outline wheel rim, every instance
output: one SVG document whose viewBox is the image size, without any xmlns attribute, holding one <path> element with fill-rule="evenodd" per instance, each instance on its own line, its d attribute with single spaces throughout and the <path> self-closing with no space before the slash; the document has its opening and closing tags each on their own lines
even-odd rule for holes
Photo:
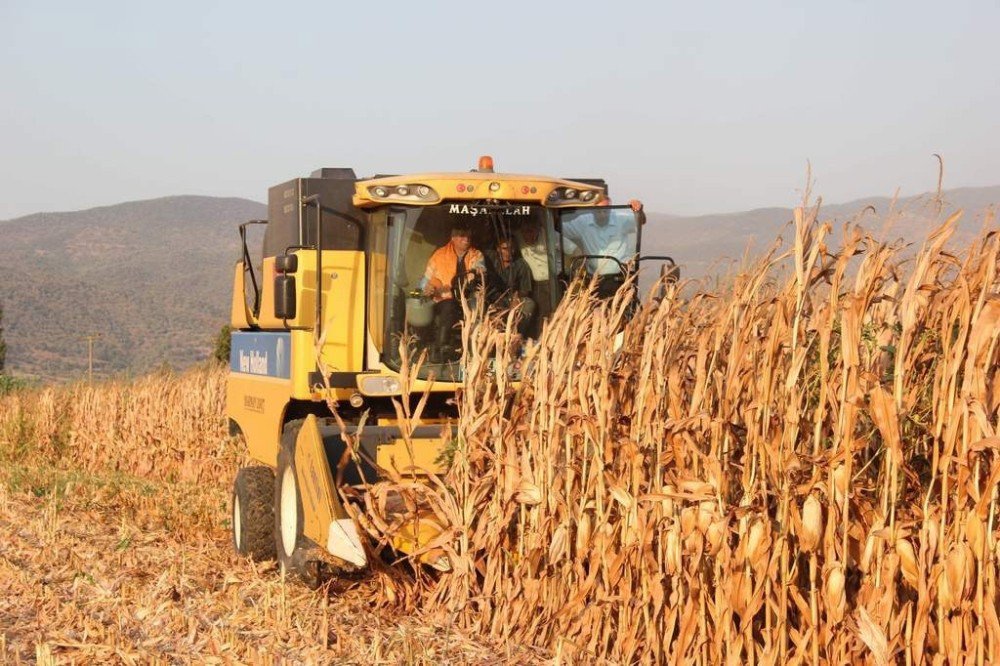
<svg viewBox="0 0 1000 666">
<path fill-rule="evenodd" d="M 290 467 L 286 467 L 282 475 L 280 511 L 281 527 L 281 542 L 286 557 L 291 557 L 295 549 L 296 543 L 298 518 L 297 513 L 297 491 L 294 470 Z"/>
<path fill-rule="evenodd" d="M 237 550 L 242 550 L 241 510 L 241 503 L 238 495 L 234 495 L 233 504 L 233 516 L 232 521 L 233 527 L 234 539 Z"/>
</svg>

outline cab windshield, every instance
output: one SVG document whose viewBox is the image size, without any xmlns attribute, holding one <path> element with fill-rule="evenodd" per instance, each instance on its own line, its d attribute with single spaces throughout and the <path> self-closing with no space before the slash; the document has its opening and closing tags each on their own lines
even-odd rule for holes
<svg viewBox="0 0 1000 666">
<path fill-rule="evenodd" d="M 389 209 L 384 219 L 385 290 L 381 350 L 382 362 L 398 372 L 402 363 L 400 341 L 408 339 L 410 358 L 415 360 L 422 351 L 428 353 L 418 378 L 433 377 L 440 381 L 460 381 L 462 294 L 474 308 L 480 293 L 485 293 L 487 306 L 501 309 L 518 306 L 522 314 L 517 327 L 525 337 L 536 337 L 545 316 L 553 310 L 558 298 L 555 278 L 561 270 L 560 242 L 554 228 L 552 213 L 542 206 L 525 204 L 484 205 L 470 202 L 421 207 L 400 207 Z"/>
</svg>

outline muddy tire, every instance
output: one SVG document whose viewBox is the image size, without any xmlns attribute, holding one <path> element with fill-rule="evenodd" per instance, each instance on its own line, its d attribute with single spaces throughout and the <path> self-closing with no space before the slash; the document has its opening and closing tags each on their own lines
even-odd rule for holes
<svg viewBox="0 0 1000 666">
<path fill-rule="evenodd" d="M 234 549 L 240 556 L 247 556 L 257 561 L 273 560 L 275 556 L 274 517 L 274 473 L 268 466 L 243 467 L 237 472 L 232 495 L 231 530 Z"/>
<path fill-rule="evenodd" d="M 277 459 L 277 468 L 273 496 L 273 532 L 272 543 L 281 570 L 286 576 L 297 578 L 314 589 L 321 583 L 321 561 L 315 556 L 318 549 L 317 544 L 303 535 L 303 507 L 295 467 L 295 448 L 301 420 L 286 425 Z"/>
</svg>

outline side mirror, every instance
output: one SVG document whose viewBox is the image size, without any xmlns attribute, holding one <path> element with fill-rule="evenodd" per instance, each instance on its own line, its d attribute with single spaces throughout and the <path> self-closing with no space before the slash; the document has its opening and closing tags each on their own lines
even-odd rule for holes
<svg viewBox="0 0 1000 666">
<path fill-rule="evenodd" d="M 296 289 L 295 276 L 283 274 L 279 274 L 275 276 L 274 287 L 274 317 L 281 319 L 295 319 L 297 310 L 296 307 Z M 286 258 L 290 258 L 286 256 L 278 259 Z M 295 256 L 289 257 L 294 260 Z"/>
<path fill-rule="evenodd" d="M 278 273 L 289 274 L 293 274 L 297 272 L 297 255 L 291 254 L 286 254 L 275 257 L 275 271 Z"/>
<path fill-rule="evenodd" d="M 680 277 L 680 268 L 676 264 L 672 263 L 668 265 L 664 263 L 661 267 L 661 278 L 666 278 L 666 282 L 675 283 L 679 281 Z"/>
</svg>

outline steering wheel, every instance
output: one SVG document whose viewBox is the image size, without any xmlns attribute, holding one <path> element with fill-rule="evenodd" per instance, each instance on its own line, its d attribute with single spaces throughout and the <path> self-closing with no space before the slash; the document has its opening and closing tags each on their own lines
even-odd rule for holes
<svg viewBox="0 0 1000 666">
<path fill-rule="evenodd" d="M 616 257 L 608 255 L 581 255 L 574 258 L 570 265 L 570 275 L 576 274 L 579 268 L 579 264 L 584 261 L 591 259 L 608 259 L 614 261 L 617 265 L 622 276 L 627 274 L 626 268 L 623 262 Z"/>
</svg>

